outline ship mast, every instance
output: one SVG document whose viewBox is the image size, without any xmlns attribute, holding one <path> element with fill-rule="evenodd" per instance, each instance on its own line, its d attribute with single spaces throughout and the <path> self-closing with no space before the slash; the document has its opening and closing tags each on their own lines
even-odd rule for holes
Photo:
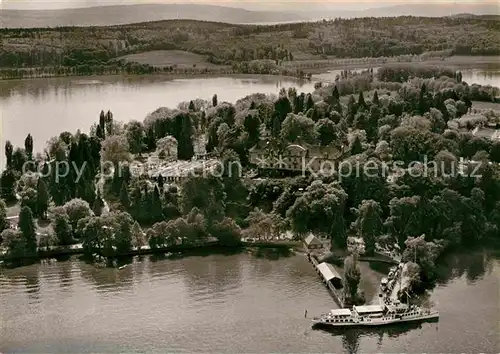
<svg viewBox="0 0 500 354">
<path fill-rule="evenodd" d="M 401 269 L 401 275 L 400 273 L 398 278 L 399 282 L 399 289 L 398 293 L 400 293 L 402 289 L 402 283 L 403 269 Z M 404 266 L 403 267 L 404 269 Z M 399 295 L 398 296 L 399 298 Z"/>
</svg>

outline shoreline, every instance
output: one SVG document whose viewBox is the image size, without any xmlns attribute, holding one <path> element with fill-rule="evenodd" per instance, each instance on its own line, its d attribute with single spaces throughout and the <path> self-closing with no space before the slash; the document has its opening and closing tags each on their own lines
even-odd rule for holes
<svg viewBox="0 0 500 354">
<path fill-rule="evenodd" d="M 481 67 L 479 66 L 494 67 L 500 70 L 500 56 L 495 55 L 491 56 L 454 56 L 443 58 L 433 58 L 422 60 L 399 61 L 394 58 L 388 58 L 385 61 L 381 58 L 356 58 L 334 59 L 317 59 L 297 60 L 293 62 L 286 62 L 281 68 L 291 71 L 303 71 L 304 76 L 322 74 L 327 74 L 329 70 L 345 70 L 364 69 L 382 66 L 392 64 L 396 65 L 401 64 L 429 65 L 448 66 L 460 68 L 470 66 Z M 4 78 L 0 75 L 0 82 L 34 80 L 41 79 L 64 78 L 64 77 L 75 78 L 122 77 L 126 78 L 147 77 L 160 77 L 169 80 L 197 78 L 230 77 L 275 77 L 290 78 L 307 81 L 307 77 L 301 77 L 298 75 L 286 75 L 282 73 L 272 74 L 247 73 L 235 72 L 230 69 L 226 71 L 221 66 L 220 71 L 215 72 L 173 73 L 164 72 L 142 73 L 138 74 L 124 73 L 88 75 L 79 75 L 51 74 L 39 77 Z M 5 69 L 19 69 L 17 68 L 0 68 L 0 70 Z M 20 68 L 27 70 L 31 70 L 35 68 Z"/>
<path fill-rule="evenodd" d="M 115 259 L 119 258 L 146 255 L 159 255 L 167 253 L 180 253 L 194 251 L 207 251 L 217 249 L 217 250 L 238 251 L 256 249 L 276 249 L 282 251 L 288 251 L 292 249 L 297 252 L 303 248 L 301 242 L 289 241 L 272 241 L 250 242 L 241 241 L 239 245 L 231 246 L 226 246 L 219 243 L 219 241 L 210 241 L 202 244 L 188 245 L 174 245 L 152 249 L 148 246 L 144 246 L 140 248 L 135 248 L 125 252 L 115 254 L 111 256 L 106 256 L 105 258 Z M 40 261 L 38 260 L 77 255 L 84 255 L 84 249 L 81 243 L 67 246 L 53 246 L 48 248 L 44 247 L 39 247 L 36 255 L 19 257 L 6 258 L 0 254 L 0 267 L 8 263 L 12 263 L 16 264 L 27 260 Z"/>
<path fill-rule="evenodd" d="M 124 79 L 157 78 L 161 81 L 186 80 L 193 79 L 216 78 L 238 78 L 245 79 L 254 78 L 283 79 L 296 80 L 302 82 L 308 82 L 319 81 L 312 78 L 310 79 L 287 75 L 279 74 L 256 74 L 234 73 L 219 73 L 191 74 L 193 75 L 185 74 L 151 73 L 153 74 L 117 74 L 101 75 L 103 74 L 95 75 L 58 75 L 42 77 L 10 78 L 0 78 L 0 82 L 22 82 L 34 80 L 51 79 L 57 79 L 66 78 L 82 80 L 97 80 L 107 78 L 115 78 L 120 77 Z"/>
<path fill-rule="evenodd" d="M 484 70 L 491 66 L 495 67 L 498 70 L 500 70 L 500 56 L 483 56 L 479 57 L 469 56 L 451 56 L 453 57 L 448 57 L 443 60 L 439 59 L 431 59 L 419 61 L 391 61 L 375 63 L 359 63 L 333 64 L 326 66 L 327 59 L 320 61 L 307 61 L 311 64 L 316 64 L 321 67 L 313 68 L 305 68 L 308 73 L 312 73 L 314 75 L 328 73 L 328 70 L 346 70 L 365 69 L 379 67 L 386 65 L 403 65 L 407 64 L 424 65 L 433 65 L 450 67 L 475 69 L 481 69 L 481 66 L 485 66 Z M 482 59 L 478 61 L 471 61 L 471 59 Z M 309 63 L 305 63 L 306 66 Z"/>
</svg>

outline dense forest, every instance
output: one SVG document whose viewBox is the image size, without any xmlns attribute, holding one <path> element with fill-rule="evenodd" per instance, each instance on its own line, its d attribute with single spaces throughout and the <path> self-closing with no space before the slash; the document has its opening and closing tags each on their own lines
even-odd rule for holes
<svg viewBox="0 0 500 354">
<path fill-rule="evenodd" d="M 332 57 L 341 58 L 390 57 L 404 55 L 419 55 L 430 52 L 442 52 L 451 55 L 500 55 L 500 26 L 499 22 L 478 18 L 434 18 L 399 17 L 395 18 L 370 18 L 340 19 L 310 23 L 283 24 L 271 26 L 241 25 L 185 20 L 175 20 L 106 27 L 77 27 L 0 29 L 0 68 L 38 68 L 51 67 L 63 71 L 68 70 L 89 71 L 89 67 L 108 68 L 113 65 L 119 66 L 124 63 L 115 60 L 124 55 L 156 50 L 182 50 L 206 56 L 208 61 L 215 64 L 231 65 L 258 60 L 270 60 L 278 64 L 287 62 Z"/>
<path fill-rule="evenodd" d="M 270 240 L 288 230 L 300 237 L 310 232 L 329 236 L 336 247 L 345 248 L 348 236 L 358 235 L 364 239 L 367 253 L 373 253 L 375 245 L 400 246 L 405 261 L 412 261 L 412 291 L 419 291 L 435 280 L 436 263 L 445 251 L 459 247 L 470 247 L 500 242 L 500 182 L 497 165 L 500 161 L 500 141 L 472 134 L 472 129 L 500 124 L 499 111 L 475 109 L 472 104 L 475 95 L 498 94 L 498 90 L 462 82 L 460 73 L 441 69 L 439 78 L 431 77 L 436 68 L 406 67 L 396 66 L 383 69 L 377 82 L 370 70 L 357 74 L 345 72 L 334 85 L 319 85 L 313 94 L 298 93 L 294 88 L 281 91 L 278 97 L 255 93 L 234 103 L 219 102 L 215 94 L 210 102 L 195 100 L 183 103 L 176 109 L 160 108 L 141 121 L 131 121 L 124 125 L 114 121 L 112 112 L 102 112 L 89 132 L 64 132 L 50 140 L 44 155 L 34 153 L 32 135 L 27 136 L 24 147 L 15 147 L 7 141 L 5 151 L 7 165 L 0 178 L 2 199 L 9 203 L 20 202 L 19 230 L 8 228 L 5 202 L 0 203 L 1 242 L 9 257 L 20 257 L 36 254 L 36 245 L 66 245 L 81 241 L 88 255 L 109 256 L 148 244 L 153 249 L 175 244 L 203 244 L 211 235 L 227 246 L 238 245 L 242 236 Z M 244 177 L 256 169 L 250 164 L 249 149 L 260 141 L 271 141 L 277 146 L 294 143 L 322 146 L 347 146 L 341 168 L 329 174 L 284 177 L 277 173 L 260 180 Z M 221 174 L 188 177 L 174 186 L 164 180 L 133 172 L 128 162 L 152 153 L 163 159 L 173 148 L 180 160 L 189 160 L 194 156 L 196 142 L 206 141 L 206 150 L 224 166 Z M 43 239 L 36 235 L 36 218 L 50 221 L 51 231 Z M 101 162 L 112 162 L 115 170 L 102 178 Z M 56 171 L 66 165 L 78 167 L 60 177 Z M 240 162 L 242 173 L 229 173 L 232 162 Z M 24 168 L 29 160 L 31 168 L 42 174 L 26 172 Z M 347 173 L 346 166 L 356 166 L 358 173 Z M 111 212 L 102 212 L 106 203 Z"/>
</svg>

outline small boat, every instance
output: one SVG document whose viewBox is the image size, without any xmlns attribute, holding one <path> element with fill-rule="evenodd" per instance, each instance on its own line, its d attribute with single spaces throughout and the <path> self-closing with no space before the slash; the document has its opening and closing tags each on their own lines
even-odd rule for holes
<svg viewBox="0 0 500 354">
<path fill-rule="evenodd" d="M 119 267 L 118 266 L 118 270 L 121 270 L 127 267 L 127 265 L 123 265 Z"/>
<path fill-rule="evenodd" d="M 408 306 L 397 301 L 389 303 L 382 303 L 379 305 L 353 306 L 352 309 L 345 308 L 332 310 L 329 312 L 318 317 L 313 318 L 313 326 L 342 327 L 371 326 L 379 326 L 392 324 L 434 320 L 439 319 L 439 312 L 428 309 L 425 309 L 415 305 Z"/>
</svg>

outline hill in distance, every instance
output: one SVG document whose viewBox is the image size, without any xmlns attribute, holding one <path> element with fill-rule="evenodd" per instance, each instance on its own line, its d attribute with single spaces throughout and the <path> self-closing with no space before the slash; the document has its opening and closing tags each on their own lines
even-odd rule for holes
<svg viewBox="0 0 500 354">
<path fill-rule="evenodd" d="M 308 20 L 305 16 L 299 14 L 284 12 L 251 11 L 239 8 L 193 4 L 144 4 L 140 5 L 121 5 L 48 10 L 22 10 L 6 9 L 0 10 L 0 28 L 20 28 L 74 26 L 99 26 L 116 25 L 174 19 L 187 19 L 203 21 L 223 22 L 233 24 L 287 22 L 298 22 Z"/>
<path fill-rule="evenodd" d="M 435 17 L 454 16 L 458 17 L 489 16 L 493 19 L 500 15 L 498 4 L 493 2 L 471 3 L 422 3 L 400 4 L 388 6 L 382 3 L 373 8 L 365 9 L 355 8 L 352 4 L 346 3 L 294 2 L 268 3 L 256 1 L 252 2 L 242 2 L 228 1 L 222 6 L 192 3 L 188 4 L 132 4 L 44 10 L 26 10 L 14 9 L 9 5 L 0 10 L 0 28 L 78 26 L 96 26 L 117 25 L 175 19 L 187 19 L 203 21 L 221 22 L 233 24 L 266 24 L 290 22 L 313 21 L 330 18 L 383 17 L 411 16 L 422 17 Z"/>
<path fill-rule="evenodd" d="M 406 15 L 426 17 L 442 17 L 465 13 L 473 15 L 499 15 L 499 8 L 498 4 L 486 3 L 469 4 L 451 3 L 443 3 L 441 4 L 419 4 L 399 5 L 377 9 L 373 9 L 368 11 L 364 11 L 365 13 L 374 12 L 376 16 L 397 16 Z"/>
<path fill-rule="evenodd" d="M 341 9 L 337 10 L 313 11 L 296 12 L 307 17 L 316 17 L 320 15 L 329 18 L 341 17 L 345 18 L 364 17 L 391 17 L 404 16 L 427 17 L 442 17 L 459 15 L 464 14 L 479 16 L 484 15 L 500 15 L 499 5 L 491 2 L 484 3 L 438 3 L 402 4 L 390 6 L 386 6 L 354 11 L 345 11 Z"/>
</svg>

